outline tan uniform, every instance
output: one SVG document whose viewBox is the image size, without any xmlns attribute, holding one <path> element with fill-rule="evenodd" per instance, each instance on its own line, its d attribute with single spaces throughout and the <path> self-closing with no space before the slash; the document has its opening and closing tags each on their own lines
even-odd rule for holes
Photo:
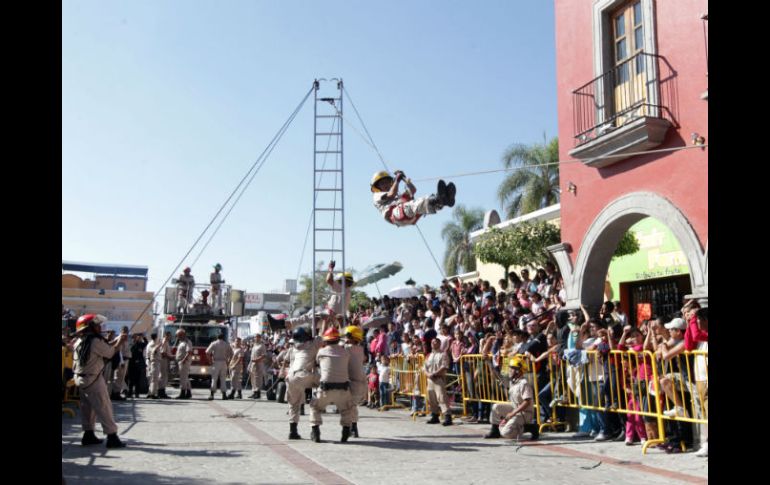
<svg viewBox="0 0 770 485">
<path fill-rule="evenodd" d="M 252 392 L 256 393 L 256 392 L 261 390 L 264 381 L 265 371 L 265 361 L 267 352 L 266 347 L 263 343 L 255 343 L 253 347 L 252 346 L 249 368 L 251 382 Z"/>
<path fill-rule="evenodd" d="M 178 278 L 177 287 L 177 311 L 187 312 L 188 307 L 193 301 L 193 293 L 195 282 L 194 278 L 191 274 L 187 275 L 183 274 Z"/>
<path fill-rule="evenodd" d="M 534 416 L 533 409 L 534 392 L 526 377 L 522 376 L 510 383 L 508 391 L 511 404 L 507 404 L 497 403 L 493 405 L 490 418 L 491 424 L 498 425 L 505 416 L 523 403 L 527 399 L 531 400 L 529 406 L 523 411 L 517 414 L 511 419 L 507 421 L 504 426 L 500 428 L 500 434 L 506 438 L 518 439 L 518 438 L 524 430 L 524 425 L 532 422 Z"/>
<path fill-rule="evenodd" d="M 191 390 L 189 378 L 190 369 L 192 358 L 192 342 L 186 338 L 183 340 L 179 340 L 177 343 L 176 359 L 179 371 L 180 391 L 185 390 Z"/>
<path fill-rule="evenodd" d="M 350 390 L 353 401 L 352 416 L 352 422 L 358 422 L 358 404 L 367 397 L 367 377 L 364 370 L 365 355 L 363 347 L 359 344 L 355 345 L 347 344 L 345 347 L 348 351 L 350 355 Z"/>
<path fill-rule="evenodd" d="M 131 358 L 130 345 L 128 339 L 119 346 L 118 351 L 122 354 L 122 359 L 117 371 L 115 385 L 112 392 L 119 393 L 127 389 L 127 385 L 125 379 L 128 367 L 128 362 Z"/>
<path fill-rule="evenodd" d="M 432 378 L 428 377 L 427 382 L 427 386 L 429 409 L 432 414 L 445 414 L 449 412 L 447 391 L 445 386 L 446 382 L 446 377 L 445 376 Z M 441 369 L 449 369 L 449 359 L 447 353 L 438 351 L 440 352 L 432 352 L 425 362 L 424 369 L 427 375 L 437 372 Z"/>
<path fill-rule="evenodd" d="M 343 301 L 342 295 L 332 295 L 327 303 L 327 309 L 335 315 L 344 315 L 350 303 L 352 295 L 350 286 L 345 285 L 344 304 L 342 303 Z M 334 280 L 330 285 L 333 291 L 338 292 L 342 292 L 342 284 Z"/>
<path fill-rule="evenodd" d="M 210 274 L 211 294 L 211 306 L 214 311 L 221 309 L 222 305 L 222 292 L 221 285 L 223 281 L 222 274 L 215 271 Z"/>
<path fill-rule="evenodd" d="M 242 391 L 242 386 L 243 362 L 244 350 L 239 347 L 234 350 L 230 365 L 230 369 L 231 389 L 238 391 Z"/>
<path fill-rule="evenodd" d="M 350 352 L 343 346 L 335 344 L 325 346 L 318 351 L 316 359 L 320 369 L 320 387 L 310 404 L 311 408 L 311 425 L 317 426 L 322 424 L 322 414 L 328 404 L 335 404 L 340 413 L 340 424 L 344 427 L 349 427 L 352 422 L 354 404 L 349 387 L 342 389 L 324 389 L 325 385 L 349 385 L 350 375 L 352 368 L 352 362 L 350 358 Z"/>
<path fill-rule="evenodd" d="M 286 379 L 287 385 L 287 400 L 289 404 L 289 417 L 290 423 L 299 423 L 300 408 L 305 398 L 305 389 L 313 387 L 317 384 L 317 375 L 315 372 L 315 364 L 317 355 L 322 341 L 321 337 L 315 337 L 314 339 L 300 344 L 296 344 L 289 352 L 288 357 L 290 364 Z"/>
<path fill-rule="evenodd" d="M 212 363 L 211 384 L 211 388 L 212 394 L 217 388 L 217 381 L 219 381 L 219 388 L 224 394 L 226 391 L 227 367 L 227 361 L 232 357 L 233 353 L 231 346 L 222 339 L 217 339 L 209 345 L 205 353 L 211 356 Z"/>
<path fill-rule="evenodd" d="M 399 226 L 406 225 L 410 225 L 414 223 L 414 218 L 419 215 L 432 214 L 436 213 L 435 207 L 430 204 L 430 198 L 426 196 L 414 200 L 411 195 L 397 195 L 395 199 L 389 200 L 387 196 L 387 192 L 379 192 L 373 194 L 373 203 L 387 221 Z M 397 220 L 402 217 L 404 220 Z M 404 213 L 399 215 L 399 211 Z"/>
<path fill-rule="evenodd" d="M 147 372 L 149 383 L 149 390 L 148 394 L 154 396 L 158 395 L 160 377 L 161 357 L 161 343 L 157 340 L 151 340 L 146 347 L 147 359 L 148 363 Z"/>
<path fill-rule="evenodd" d="M 170 368 L 170 362 L 169 343 L 161 341 L 161 355 L 160 366 L 159 389 L 165 389 L 168 383 L 168 380 Z"/>
<path fill-rule="evenodd" d="M 80 365 L 81 344 L 85 341 L 81 338 L 76 341 L 75 346 L 73 367 L 75 384 L 79 387 L 81 418 L 84 431 L 94 431 L 97 417 L 105 434 L 112 434 L 117 432 L 117 426 L 114 420 L 111 403 L 105 380 L 101 377 L 105 359 L 109 359 L 114 355 L 115 349 L 102 339 L 98 338 L 92 338 L 88 360 L 84 366 Z"/>
</svg>

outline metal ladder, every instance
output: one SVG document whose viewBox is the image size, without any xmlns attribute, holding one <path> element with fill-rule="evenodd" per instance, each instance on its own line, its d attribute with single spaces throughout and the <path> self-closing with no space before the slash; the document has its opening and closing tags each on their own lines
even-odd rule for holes
<svg viewBox="0 0 770 485">
<path fill-rule="evenodd" d="M 327 274 L 327 269 L 320 270 L 316 267 L 319 261 L 336 261 L 335 271 L 345 272 L 344 222 L 343 131 L 342 104 L 343 80 L 334 78 L 327 80 L 331 82 L 336 81 L 336 92 L 334 97 L 319 97 L 320 81 L 327 81 L 323 78 L 314 80 L 314 148 L 313 217 L 313 246 L 312 313 L 314 323 L 316 306 L 327 301 L 331 295 L 336 294 L 344 301 L 345 279 L 342 279 L 342 293 L 337 293 L 328 287 L 323 290 L 316 285 L 317 274 Z M 331 158 L 333 162 L 334 168 L 326 168 Z M 315 337 L 315 324 L 311 324 L 312 333 Z"/>
</svg>

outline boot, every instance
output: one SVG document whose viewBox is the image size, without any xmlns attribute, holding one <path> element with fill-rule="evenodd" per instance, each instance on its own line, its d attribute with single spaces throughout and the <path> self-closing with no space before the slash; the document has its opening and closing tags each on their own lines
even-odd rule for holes
<svg viewBox="0 0 770 485">
<path fill-rule="evenodd" d="M 300 411 L 300 415 L 304 416 L 305 414 L 304 404 L 301 404 Z"/>
<path fill-rule="evenodd" d="M 168 396 L 165 391 L 165 388 L 161 388 L 163 389 L 159 389 L 158 394 L 158 398 L 160 399 L 164 399 L 168 398 Z"/>
<path fill-rule="evenodd" d="M 428 422 L 427 420 L 427 424 L 438 424 L 440 423 L 439 416 L 438 414 L 433 414 L 432 412 L 431 417 L 431 418 Z"/>
<path fill-rule="evenodd" d="M 532 423 L 528 424 L 524 424 L 524 427 L 523 431 L 526 432 L 530 432 L 532 436 L 531 439 L 534 440 L 538 440 L 540 434 L 539 429 L 539 425 L 536 423 Z"/>
<path fill-rule="evenodd" d="M 187 389 L 186 394 L 186 399 L 192 399 L 192 396 L 191 389 Z"/>
<path fill-rule="evenodd" d="M 231 389 L 231 391 L 227 397 L 230 399 L 234 399 L 235 393 L 236 391 L 233 389 Z"/>
<path fill-rule="evenodd" d="M 84 446 L 100 444 L 104 441 L 96 437 L 93 430 L 90 431 L 84 431 L 84 433 L 81 441 L 81 445 Z"/>
<path fill-rule="evenodd" d="M 108 435 L 107 436 L 106 448 L 122 448 L 126 446 L 126 444 L 124 443 L 118 438 L 117 433 L 113 433 Z"/>
<path fill-rule="evenodd" d="M 252 393 L 249 397 L 249 398 L 254 399 L 258 399 L 258 396 L 256 392 L 252 392 Z"/>
<path fill-rule="evenodd" d="M 352 437 L 359 438 L 357 423 L 353 422 L 350 429 Z"/>
<path fill-rule="evenodd" d="M 320 435 L 320 426 L 316 425 L 317 426 L 312 426 L 311 433 L 311 440 L 314 442 L 319 443 L 321 442 Z"/>
<path fill-rule="evenodd" d="M 224 392 L 226 391 L 222 391 L 222 400 L 228 400 L 228 397 L 226 393 Z"/>
<path fill-rule="evenodd" d="M 179 400 L 188 398 L 187 397 L 187 390 L 181 389 L 180 388 L 180 393 L 175 399 Z"/>
<path fill-rule="evenodd" d="M 343 426 L 342 430 L 341 441 L 342 443 L 347 442 L 351 434 L 351 427 L 347 426 Z"/>
<path fill-rule="evenodd" d="M 455 204 L 456 187 L 454 183 L 450 182 L 447 186 L 447 198 L 446 205 L 449 207 L 453 207 Z"/>
<path fill-rule="evenodd" d="M 491 427 L 490 431 L 483 437 L 486 439 L 493 439 L 500 438 L 502 437 L 499 430 L 499 425 L 493 424 Z"/>
<path fill-rule="evenodd" d="M 288 438 L 291 440 L 297 440 L 302 439 L 298 432 L 297 428 L 298 424 L 296 423 L 290 423 L 290 433 Z"/>
<path fill-rule="evenodd" d="M 237 392 L 237 399 L 242 399 L 242 392 L 243 391 L 239 390 Z"/>
<path fill-rule="evenodd" d="M 451 413 L 448 412 L 445 414 L 444 421 L 442 424 L 444 426 L 448 426 L 452 425 L 452 417 Z"/>
<path fill-rule="evenodd" d="M 209 400 L 213 400 L 214 398 L 214 391 L 210 391 L 210 395 L 208 399 Z"/>
<path fill-rule="evenodd" d="M 447 186 L 444 180 L 439 180 L 437 186 L 436 198 L 441 205 L 448 205 L 448 199 Z"/>
<path fill-rule="evenodd" d="M 259 390 L 257 390 L 255 394 L 255 399 L 260 399 L 261 395 L 261 391 Z"/>
</svg>

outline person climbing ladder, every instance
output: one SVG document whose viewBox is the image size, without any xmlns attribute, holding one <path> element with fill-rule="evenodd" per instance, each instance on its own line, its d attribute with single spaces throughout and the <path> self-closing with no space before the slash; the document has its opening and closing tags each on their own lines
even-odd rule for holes
<svg viewBox="0 0 770 485">
<path fill-rule="evenodd" d="M 414 225 L 422 215 L 435 213 L 445 206 L 453 207 L 455 203 L 456 186 L 452 183 L 447 184 L 444 180 L 439 180 L 436 193 L 425 197 L 414 199 L 416 188 L 401 170 L 394 172 L 395 178 L 386 171 L 381 171 L 374 174 L 371 184 L 371 191 L 374 192 L 373 201 L 375 206 L 387 221 L 397 226 Z M 400 181 L 405 181 L 407 189 L 399 197 L 398 188 Z"/>
</svg>

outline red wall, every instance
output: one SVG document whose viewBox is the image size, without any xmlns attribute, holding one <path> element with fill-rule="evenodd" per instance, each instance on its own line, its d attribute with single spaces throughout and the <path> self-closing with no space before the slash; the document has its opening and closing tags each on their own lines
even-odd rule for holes
<svg viewBox="0 0 770 485">
<path fill-rule="evenodd" d="M 560 166 L 562 226 L 562 241 L 572 244 L 571 258 L 574 264 L 584 235 L 601 210 L 614 200 L 628 192 L 647 191 L 656 193 L 672 202 L 684 215 L 693 227 L 704 250 L 708 239 L 708 148 L 683 150 L 660 155 L 648 155 L 629 158 L 602 169 L 588 167 L 581 163 L 570 163 Z M 675 74 L 667 83 L 674 88 L 664 101 L 673 111 L 679 126 L 670 128 L 663 143 L 657 149 L 687 145 L 691 145 L 691 133 L 696 132 L 708 139 L 708 101 L 700 99 L 701 94 L 708 89 L 706 33 L 700 16 L 708 11 L 707 0 L 677 0 L 673 1 L 658 1 L 654 3 L 656 30 L 657 54 L 665 58 Z M 595 78 L 593 61 L 592 2 L 585 0 L 555 0 L 558 116 L 560 148 L 560 160 L 575 160 L 567 154 L 574 146 L 572 91 Z M 570 181 L 577 186 L 577 196 L 567 192 Z"/>
</svg>

